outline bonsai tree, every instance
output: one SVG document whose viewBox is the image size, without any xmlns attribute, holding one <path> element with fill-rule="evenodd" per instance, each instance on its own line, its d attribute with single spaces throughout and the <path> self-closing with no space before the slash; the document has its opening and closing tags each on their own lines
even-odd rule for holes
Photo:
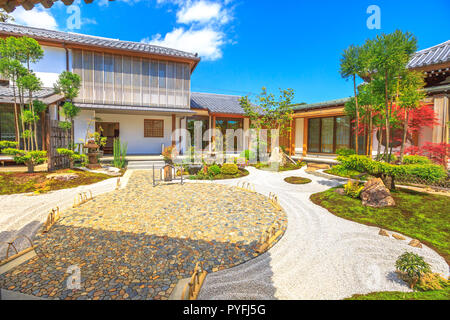
<svg viewBox="0 0 450 320">
<path fill-rule="evenodd" d="M 19 164 L 25 164 L 28 168 L 28 173 L 33 173 L 36 165 L 44 163 L 47 159 L 47 151 L 28 151 L 10 148 L 2 150 L 7 154 L 14 155 L 14 161 Z"/>
</svg>

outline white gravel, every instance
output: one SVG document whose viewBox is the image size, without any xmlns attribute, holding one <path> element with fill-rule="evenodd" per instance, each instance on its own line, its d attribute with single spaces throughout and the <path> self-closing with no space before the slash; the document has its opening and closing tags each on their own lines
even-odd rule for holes
<svg viewBox="0 0 450 320">
<path fill-rule="evenodd" d="M 406 251 L 418 253 L 431 265 L 434 272 L 442 273 L 445 277 L 449 277 L 449 267 L 443 258 L 426 246 L 421 249 L 408 246 L 409 239 L 401 241 L 378 235 L 379 228 L 371 227 L 342 219 L 315 205 L 309 199 L 310 195 L 327 189 L 338 184 L 338 182 L 306 173 L 303 168 L 299 170 L 280 173 L 262 171 L 249 167 L 251 174 L 239 181 L 248 181 L 254 184 L 257 192 L 267 195 L 271 192 L 275 192 L 288 216 L 288 228 L 282 239 L 264 254 L 242 265 L 208 275 L 200 293 L 199 299 L 341 299 L 357 293 L 362 294 L 377 291 L 409 291 L 408 287 L 396 277 L 394 264 L 398 256 Z M 310 178 L 312 183 L 301 185 L 291 185 L 282 180 L 288 176 L 301 176 Z M 236 185 L 236 180 L 224 180 L 216 183 Z"/>
<path fill-rule="evenodd" d="M 52 209 L 58 207 L 62 211 L 72 206 L 75 198 L 80 192 L 86 192 L 91 191 L 94 197 L 101 194 L 112 191 L 116 188 L 117 178 L 111 178 L 94 184 L 81 186 L 75 188 L 58 190 L 43 194 L 37 195 L 28 193 L 26 194 L 1 195 L 0 200 L 1 205 L 0 210 L 0 260 L 4 258 L 7 250 L 7 242 L 13 240 L 20 235 L 25 235 L 31 238 L 38 232 Z M 128 170 L 123 177 L 120 178 L 120 189 L 125 187 L 133 170 Z M 29 245 L 21 236 L 14 244 L 19 251 Z M 10 253 L 14 253 L 11 248 Z"/>
</svg>

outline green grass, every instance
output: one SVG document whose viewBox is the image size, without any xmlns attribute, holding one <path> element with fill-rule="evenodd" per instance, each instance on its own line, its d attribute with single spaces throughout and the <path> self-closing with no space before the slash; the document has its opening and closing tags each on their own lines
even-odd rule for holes
<svg viewBox="0 0 450 320">
<path fill-rule="evenodd" d="M 344 299 L 347 300 L 450 300 L 450 288 L 447 288 L 443 290 L 428 291 L 422 292 L 423 291 L 409 292 L 376 292 L 363 295 L 356 294 L 349 298 Z"/>
<path fill-rule="evenodd" d="M 291 176 L 293 177 L 287 177 L 283 180 L 286 182 L 292 184 L 306 184 L 311 182 L 312 180 L 307 178 L 299 177 Z"/>
<path fill-rule="evenodd" d="M 323 192 L 314 194 L 310 198 L 312 202 L 325 208 L 335 215 L 349 220 L 398 232 L 416 239 L 433 248 L 449 263 L 450 259 L 450 198 L 446 196 L 430 194 L 404 189 L 397 189 L 391 193 L 396 203 L 394 207 L 375 208 L 363 206 L 360 199 L 354 199 L 344 195 L 339 195 L 333 188 Z"/>
<path fill-rule="evenodd" d="M 95 173 L 74 169 L 75 170 L 65 169 L 52 172 L 53 173 L 76 173 L 79 177 L 75 179 L 67 181 L 59 181 L 48 179 L 45 177 L 51 173 L 49 172 L 23 173 L 19 172 L 7 172 L 0 173 L 0 195 L 34 192 L 37 193 L 43 193 L 51 191 L 75 187 L 81 185 L 86 185 L 98 182 L 112 177 L 105 174 L 99 173 Z"/>
<path fill-rule="evenodd" d="M 343 168 L 343 167 L 339 165 L 335 165 L 330 169 L 324 170 L 325 173 L 342 177 L 347 178 L 351 178 L 357 176 L 361 174 L 359 171 Z M 365 175 L 361 177 L 360 180 L 366 180 L 368 177 L 368 175 Z"/>
<path fill-rule="evenodd" d="M 278 172 L 282 172 L 286 171 L 295 170 L 302 168 L 305 164 L 306 163 L 299 163 L 295 164 L 291 163 L 287 163 L 287 164 L 283 166 L 279 166 L 278 171 Z M 252 166 L 258 169 L 268 171 L 272 171 L 271 165 L 267 163 L 261 163 L 259 162 L 255 164 L 252 164 Z"/>
<path fill-rule="evenodd" d="M 243 177 L 248 175 L 250 173 L 245 169 L 239 169 L 238 173 L 234 175 L 230 175 L 218 174 L 214 176 L 198 174 L 196 175 L 190 175 L 189 178 L 191 180 L 221 180 L 238 178 Z"/>
</svg>

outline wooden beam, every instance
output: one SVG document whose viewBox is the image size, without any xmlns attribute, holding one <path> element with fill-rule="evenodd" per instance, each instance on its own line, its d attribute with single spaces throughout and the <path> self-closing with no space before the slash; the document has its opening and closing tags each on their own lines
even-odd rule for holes
<svg viewBox="0 0 450 320">
<path fill-rule="evenodd" d="M 302 155 L 305 156 L 306 156 L 307 152 L 307 148 L 308 134 L 308 118 L 304 118 L 303 135 L 303 148 Z"/>
<path fill-rule="evenodd" d="M 290 142 L 290 153 L 291 155 L 295 155 L 295 139 L 296 133 L 295 135 L 296 127 L 296 119 L 292 119 L 291 122 Z"/>
<path fill-rule="evenodd" d="M 174 114 L 172 114 L 172 146 L 175 146 L 176 145 L 176 141 L 174 135 L 175 129 L 176 131 L 176 115 Z"/>
</svg>

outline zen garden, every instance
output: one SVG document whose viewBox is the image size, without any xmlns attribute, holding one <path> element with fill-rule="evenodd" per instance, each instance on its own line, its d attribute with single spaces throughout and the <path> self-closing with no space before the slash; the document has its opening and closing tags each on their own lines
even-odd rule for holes
<svg viewBox="0 0 450 320">
<path fill-rule="evenodd" d="M 449 299 L 450 227 L 450 180 L 448 166 L 450 147 L 449 141 L 417 143 L 425 129 L 437 126 L 438 115 L 432 105 L 425 103 L 428 93 L 423 72 L 409 68 L 408 63 L 417 50 L 417 40 L 413 34 L 397 31 L 349 47 L 341 54 L 340 73 L 355 92 L 342 106 L 342 113 L 328 118 L 307 116 L 297 121 L 302 112 L 309 112 L 308 104 L 294 104 L 294 89 L 282 89 L 274 95 L 265 89 L 254 99 L 243 95 L 235 101 L 242 115 L 229 117 L 210 115 L 205 118 L 173 115 L 143 123 L 144 137 L 166 137 L 166 129 L 185 129 L 183 133 L 168 138 L 159 152 L 144 154 L 132 151 L 140 137 L 128 133 L 124 123 L 112 120 L 126 115 L 96 111 L 91 118 L 85 116 L 88 80 L 96 95 L 96 73 L 80 72 L 74 52 L 74 68 L 60 73 L 50 94 L 58 99 L 52 103 L 41 94 L 47 89 L 32 66 L 45 58 L 45 50 L 34 38 L 26 36 L 8 36 L 0 40 L 0 74 L 9 84 L 12 93 L 9 113 L 1 112 L 0 171 L 0 286 L 4 296 L 46 299 L 344 299 Z M 328 157 L 312 156 L 317 145 L 318 154 L 331 147 Z M 104 54 L 105 78 L 109 56 Z M 83 63 L 92 62 L 83 52 Z"/>
</svg>

